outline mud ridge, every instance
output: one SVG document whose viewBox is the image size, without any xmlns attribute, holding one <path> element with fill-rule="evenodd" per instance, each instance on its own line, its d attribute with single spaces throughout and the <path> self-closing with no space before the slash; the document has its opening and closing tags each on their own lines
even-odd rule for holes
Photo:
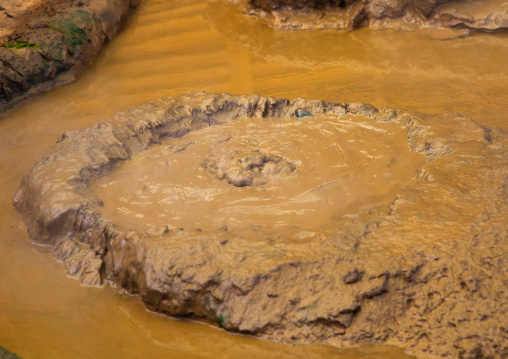
<svg viewBox="0 0 508 359">
<path fill-rule="evenodd" d="M 339 347 L 350 347 L 367 343 L 395 345 L 420 358 L 451 357 L 457 358 L 502 357 L 508 356 L 508 306 L 506 253 L 507 249 L 508 134 L 496 129 L 486 129 L 471 120 L 456 114 L 433 116 L 386 108 L 379 110 L 369 105 L 358 103 L 346 104 L 298 99 L 292 101 L 258 96 L 235 96 L 224 94 L 195 93 L 179 97 L 155 100 L 102 121 L 90 128 L 66 132 L 55 146 L 24 178 L 14 200 L 15 207 L 24 215 L 33 242 L 51 246 L 70 274 L 80 279 L 84 285 L 100 285 L 106 282 L 126 292 L 140 295 L 149 309 L 171 315 L 196 317 L 213 322 L 227 330 L 285 342 L 324 343 Z M 108 174 L 113 166 L 129 159 L 148 148 L 198 130 L 246 117 L 295 117 L 296 110 L 373 123 L 395 123 L 406 133 L 406 148 L 423 156 L 426 162 L 414 175 L 414 181 L 389 203 L 338 220 L 335 227 L 306 240 L 293 236 L 247 240 L 226 230 L 195 232 L 186 229 L 163 227 L 141 232 L 113 223 L 100 213 L 104 203 L 90 191 L 90 184 Z M 310 116 L 300 121 L 313 121 Z"/>
<path fill-rule="evenodd" d="M 430 1 L 422 0 L 330 0 L 326 1 L 286 0 L 239 0 L 227 2 L 235 3 L 244 14 L 258 17 L 271 26 L 278 29 L 331 29 L 352 30 L 367 26 L 379 29 L 392 28 L 402 30 L 414 30 L 420 28 L 435 28 L 459 30 L 455 35 L 466 34 L 472 31 L 505 31 L 508 27 L 508 9 L 507 4 L 499 0 L 472 1 L 464 0 L 434 0 Z"/>
</svg>

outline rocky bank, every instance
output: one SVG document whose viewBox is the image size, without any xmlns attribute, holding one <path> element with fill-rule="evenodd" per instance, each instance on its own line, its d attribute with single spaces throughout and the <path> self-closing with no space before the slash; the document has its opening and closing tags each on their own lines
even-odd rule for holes
<svg viewBox="0 0 508 359">
<path fill-rule="evenodd" d="M 37 95 L 58 85 L 70 82 L 94 59 L 106 41 L 115 36 L 129 12 L 139 4 L 140 0 L 82 0 L 78 1 L 60 0 L 3 0 L 0 5 L 0 112 L 26 99 Z"/>
<path fill-rule="evenodd" d="M 20 359 L 20 357 L 4 348 L 0 346 L 0 359 Z"/>
<path fill-rule="evenodd" d="M 315 29 L 334 28 L 346 30 L 351 30 L 367 26 L 381 29 L 390 28 L 409 30 L 425 27 L 448 28 L 459 29 L 465 32 L 472 31 L 502 31 L 508 28 L 508 5 L 501 0 L 353 0 L 235 0 L 231 2 L 238 4 L 245 14 L 258 16 L 274 28 L 285 29 Z"/>
<path fill-rule="evenodd" d="M 339 347 L 351 347 L 367 343 L 395 345 L 420 358 L 506 358 L 508 354 L 508 220 L 508 134 L 500 130 L 485 128 L 457 114 L 434 116 L 387 108 L 379 110 L 369 105 L 358 103 L 346 104 L 298 99 L 293 101 L 259 96 L 233 96 L 226 94 L 195 93 L 179 97 L 155 100 L 100 122 L 90 128 L 63 133 L 55 147 L 24 177 L 13 203 L 26 219 L 29 233 L 35 243 L 51 246 L 70 274 L 80 279 L 86 285 L 100 285 L 107 282 L 126 292 L 140 295 L 148 309 L 170 315 L 192 317 L 210 321 L 227 330 L 279 341 L 299 343 L 325 343 Z M 295 110 L 331 115 L 368 124 L 393 123 L 406 134 L 402 138 L 407 150 L 421 155 L 425 163 L 412 175 L 412 181 L 387 203 L 337 219 L 332 228 L 309 228 L 305 236 L 290 233 L 274 238 L 245 238 L 228 230 L 200 231 L 163 227 L 145 231 L 138 231 L 115 224 L 100 212 L 104 204 L 89 188 L 93 182 L 108 175 L 113 167 L 146 149 L 210 126 L 220 125 L 237 118 L 288 117 L 303 121 L 313 121 L 311 116 L 296 119 Z"/>
</svg>

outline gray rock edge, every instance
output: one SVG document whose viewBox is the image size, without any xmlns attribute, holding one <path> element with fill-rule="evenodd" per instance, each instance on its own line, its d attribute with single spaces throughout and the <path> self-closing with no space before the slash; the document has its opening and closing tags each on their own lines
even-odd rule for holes
<svg viewBox="0 0 508 359">
<path fill-rule="evenodd" d="M 20 359 L 20 357 L 14 353 L 11 352 L 1 346 L 0 347 L 0 359 Z"/>
</svg>

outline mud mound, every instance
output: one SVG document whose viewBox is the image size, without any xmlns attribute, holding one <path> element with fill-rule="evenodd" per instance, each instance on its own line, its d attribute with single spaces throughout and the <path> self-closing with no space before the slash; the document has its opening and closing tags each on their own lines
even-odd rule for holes
<svg viewBox="0 0 508 359">
<path fill-rule="evenodd" d="M 282 341 L 329 344 L 343 348 L 365 343 L 395 344 L 420 357 L 505 357 L 508 353 L 508 323 L 507 262 L 502 253 L 507 252 L 508 136 L 503 131 L 483 128 L 473 121 L 454 114 L 432 116 L 391 109 L 378 110 L 369 105 L 328 103 L 298 99 L 293 101 L 256 96 L 198 93 L 153 101 L 96 124 L 92 128 L 65 133 L 53 149 L 24 178 L 13 204 L 24 214 L 33 242 L 54 246 L 55 256 L 64 262 L 69 273 L 88 285 L 99 285 L 106 280 L 127 292 L 139 294 L 149 309 L 172 315 L 201 317 L 229 330 Z M 301 146 L 316 144 L 315 154 L 326 150 L 336 154 L 336 181 L 315 182 L 302 198 L 319 198 L 317 207 L 325 207 L 326 200 L 333 201 L 339 191 L 357 182 L 358 190 L 351 201 L 328 207 L 338 211 L 297 213 L 295 223 L 278 229 L 275 224 L 245 232 L 242 221 L 198 227 L 201 213 L 192 211 L 193 183 L 177 183 L 189 171 L 196 171 L 195 179 L 216 185 L 216 198 L 227 198 L 229 190 L 255 201 L 254 193 L 269 193 L 273 187 L 277 199 L 307 174 L 315 180 L 323 176 L 320 167 L 296 152 L 284 152 L 286 148 L 273 139 L 243 149 L 239 144 L 258 130 L 255 123 L 262 120 L 274 128 L 295 130 L 302 126 L 329 142 L 300 141 Z M 116 220 L 120 210 L 127 213 L 126 206 L 151 207 L 167 193 L 187 203 L 190 213 L 185 226 L 178 227 L 177 203 L 160 203 L 159 215 L 148 218 L 131 211 L 125 220 Z M 124 209 L 97 189 L 115 185 L 137 163 L 148 172 L 137 181 L 127 181 L 132 188 L 118 187 L 126 192 L 116 200 L 125 203 Z M 281 132 L 280 143 L 297 141 L 303 135 L 295 132 Z M 265 184 L 255 182 L 264 171 L 274 174 Z M 364 173 L 355 170 L 348 174 L 341 165 L 364 167 Z M 297 118 L 295 110 L 311 112 L 315 117 Z M 389 189 L 368 194 L 371 187 L 382 188 L 390 183 Z M 203 140 L 208 151 L 193 152 Z M 246 133 L 229 135 L 236 125 Z M 227 183 L 227 172 L 241 176 Z M 171 165 L 180 158 L 187 167 Z M 225 163 L 227 170 L 219 174 L 219 163 Z M 252 186 L 242 186 L 246 178 L 252 178 Z M 220 207 L 211 216 L 221 217 Z"/>
<path fill-rule="evenodd" d="M 290 175 L 295 169 L 295 166 L 290 162 L 277 155 L 263 154 L 258 150 L 254 150 L 249 153 L 238 156 L 238 151 L 227 152 L 217 160 L 215 156 L 210 156 L 203 165 L 220 180 L 227 180 L 227 182 L 238 187 L 262 185 L 267 184 L 271 178 Z"/>
<path fill-rule="evenodd" d="M 31 1 L 3 0 L 0 6 L 0 71 L 0 112 L 26 99 L 37 95 L 58 85 L 70 82 L 93 60 L 105 42 L 115 36 L 121 24 L 131 10 L 139 4 L 140 0 L 99 1 L 95 0 L 67 1 L 29 0 Z"/>
<path fill-rule="evenodd" d="M 388 28 L 407 29 L 412 30 L 416 28 L 426 27 L 449 28 L 478 31 L 502 31 L 508 27 L 508 6 L 501 0 L 468 1 L 464 0 L 369 0 L 365 1 L 355 0 L 322 0 L 317 1 L 295 0 L 240 0 L 235 2 L 245 14 L 258 16 L 274 28 L 285 29 L 315 29 L 334 28 L 346 30 L 351 30 L 367 26 L 383 29 Z"/>
</svg>

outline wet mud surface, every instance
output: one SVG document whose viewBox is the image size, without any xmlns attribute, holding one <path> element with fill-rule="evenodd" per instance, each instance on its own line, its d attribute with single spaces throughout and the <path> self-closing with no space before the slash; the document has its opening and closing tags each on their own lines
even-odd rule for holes
<svg viewBox="0 0 508 359">
<path fill-rule="evenodd" d="M 507 134 L 501 130 L 487 128 L 459 115 L 426 115 L 387 108 L 380 110 L 360 103 L 348 104 L 269 98 L 253 95 L 248 97 L 200 93 L 154 101 L 119 114 L 88 129 L 67 132 L 24 179 L 15 199 L 15 206 L 24 214 L 32 240 L 52 246 L 69 271 L 88 285 L 97 285 L 107 280 L 126 292 L 140 295 L 149 310 L 210 320 L 225 329 L 275 340 L 305 343 L 325 343 L 342 348 L 367 343 L 396 345 L 419 357 L 502 357 L 507 355 L 507 308 L 505 248 L 507 207 L 506 202 Z M 324 150 L 294 149 L 303 138 L 314 139 L 304 143 L 328 143 Z M 250 201 L 271 201 L 263 208 L 273 216 L 248 209 Z M 209 221 L 201 208 L 216 205 L 219 222 Z M 299 219 L 296 207 L 311 212 L 309 224 Z M 183 220 L 180 202 L 194 206 Z M 292 192 L 292 183 L 302 183 L 309 187 Z M 295 117 L 295 110 L 308 111 L 314 116 Z M 203 197 L 190 195 L 199 184 Z M 231 212 L 221 218 L 220 209 L 229 206 Z M 312 205 L 314 198 L 330 206 Z M 186 174 L 200 183 L 185 182 Z M 187 166 L 170 167 L 179 161 Z M 357 174 L 351 178 L 348 166 Z"/>
<path fill-rule="evenodd" d="M 3 0 L 0 7 L 0 112 L 26 99 L 37 95 L 59 85 L 73 81 L 96 56 L 106 41 L 114 37 L 130 11 L 139 4 L 139 0 L 125 0 L 103 1 L 94 0 L 66 1 L 31 0 L 27 1 L 11 0 Z"/>
<path fill-rule="evenodd" d="M 412 30 L 425 28 L 456 29 L 455 35 L 466 34 L 470 31 L 505 31 L 508 27 L 508 7 L 505 1 L 499 0 L 431 0 L 370 0 L 366 1 L 354 0 L 305 1 L 299 0 L 239 0 L 230 2 L 235 3 L 244 14 L 258 17 L 274 28 L 281 29 L 326 29 L 332 28 L 346 30 L 352 30 L 367 26 L 379 29 L 393 28 L 400 30 Z"/>
<path fill-rule="evenodd" d="M 116 223 L 131 228 L 147 229 L 159 227 L 182 228 L 193 231 L 227 230 L 237 236 L 257 238 L 262 235 L 271 236 L 287 235 L 288 231 L 301 232 L 298 236 L 312 236 L 310 229 L 333 225 L 334 219 L 357 213 L 364 207 L 371 207 L 391 201 L 405 183 L 409 183 L 426 157 L 408 151 L 405 141 L 406 133 L 393 124 L 375 127 L 368 123 L 346 119 L 339 121 L 336 116 L 316 115 L 316 117 L 243 119 L 193 132 L 172 141 L 166 147 L 154 146 L 115 168 L 112 173 L 91 185 L 92 192 L 105 203 L 103 210 Z"/>
<path fill-rule="evenodd" d="M 263 24 L 257 17 L 245 16 L 235 8 L 199 0 L 145 0 L 129 18 L 127 26 L 99 55 L 75 83 L 56 88 L 9 111 L 0 122 L 0 259 L 0 337 L 0 344 L 24 358 L 75 357 L 113 358 L 122 357 L 236 358 L 241 357 L 284 358 L 406 358 L 401 350 L 393 347 L 360 345 L 358 349 L 341 350 L 319 346 L 284 345 L 279 342 L 257 340 L 248 336 L 230 335 L 221 330 L 194 322 L 177 320 L 147 312 L 137 298 L 120 294 L 113 288 L 98 289 L 82 286 L 66 277 L 65 267 L 45 252 L 43 246 L 30 245 L 23 220 L 11 204 L 21 179 L 54 144 L 64 131 L 92 126 L 97 120 L 136 106 L 145 101 L 204 89 L 211 92 L 258 93 L 277 97 L 325 99 L 334 102 L 365 102 L 380 107 L 408 108 L 428 113 L 458 112 L 486 126 L 507 129 L 505 109 L 507 81 L 505 60 L 506 36 L 501 33 L 485 33 L 442 41 L 450 37 L 423 30 L 414 32 L 378 31 L 367 27 L 350 32 L 318 31 L 277 31 Z M 438 117 L 445 122 L 451 117 Z"/>
</svg>

